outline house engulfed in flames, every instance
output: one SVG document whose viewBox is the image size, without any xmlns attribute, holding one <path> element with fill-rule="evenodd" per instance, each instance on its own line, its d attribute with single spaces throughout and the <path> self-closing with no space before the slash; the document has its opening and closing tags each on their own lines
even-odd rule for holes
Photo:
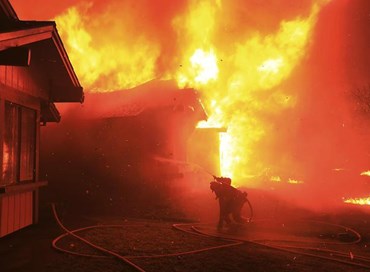
<svg viewBox="0 0 370 272">
<path fill-rule="evenodd" d="M 74 71 L 53 21 L 22 21 L 18 19 L 17 15 L 8 0 L 0 0 L 0 162 L 1 166 L 0 171 L 0 237 L 37 222 L 38 218 L 38 208 L 39 188 L 48 182 L 39 180 L 39 170 L 40 124 L 44 125 L 48 122 L 59 122 L 61 117 L 53 102 L 83 102 L 84 97 L 82 88 Z"/>
<path fill-rule="evenodd" d="M 49 182 L 49 189 L 63 201 L 67 199 L 76 209 L 86 207 L 94 209 L 106 208 L 111 209 L 111 205 L 127 208 L 127 204 L 140 205 L 139 203 L 148 203 L 153 196 L 159 199 L 165 187 L 169 184 L 173 185 L 175 180 L 182 177 L 183 173 L 182 168 L 186 167 L 189 156 L 188 144 L 198 122 L 207 118 L 196 90 L 188 88 L 181 89 L 172 81 L 153 80 L 132 89 L 115 91 L 103 93 L 87 93 L 83 107 L 65 109 L 64 119 L 62 125 L 46 127 L 42 132 L 42 138 L 49 139 L 42 147 L 41 154 L 42 158 L 48 158 L 41 170 L 41 175 L 47 175 Z M 74 190 L 60 190 L 67 187 Z"/>
</svg>

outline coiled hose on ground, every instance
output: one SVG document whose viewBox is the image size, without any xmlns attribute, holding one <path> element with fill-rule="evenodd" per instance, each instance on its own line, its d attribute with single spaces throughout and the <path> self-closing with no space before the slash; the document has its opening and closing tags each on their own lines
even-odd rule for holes
<svg viewBox="0 0 370 272">
<path fill-rule="evenodd" d="M 100 258 L 109 258 L 109 256 L 113 257 L 125 263 L 139 271 L 143 272 L 145 270 L 133 262 L 134 259 L 151 258 L 159 258 L 184 255 L 195 254 L 202 252 L 220 249 L 229 247 L 238 246 L 243 244 L 250 243 L 266 247 L 277 250 L 314 257 L 342 263 L 348 265 L 370 269 L 370 265 L 351 261 L 344 259 L 340 259 L 302 251 L 303 250 L 329 253 L 332 256 L 345 257 L 350 258 L 347 253 L 333 250 L 316 248 L 317 247 L 284 245 L 272 245 L 267 243 L 267 241 L 258 241 L 248 240 L 236 237 L 226 237 L 221 234 L 215 234 L 203 231 L 198 228 L 198 224 L 173 224 L 173 228 L 183 232 L 209 237 L 216 237 L 228 243 L 227 244 L 216 246 L 208 247 L 196 250 L 166 254 L 141 256 L 123 256 L 110 250 L 94 244 L 78 235 L 77 233 L 96 228 L 110 228 L 115 227 L 119 228 L 128 225 L 100 225 L 90 226 L 73 230 L 70 230 L 64 226 L 59 217 L 56 210 L 55 203 L 52 206 L 54 216 L 58 224 L 63 230 L 65 233 L 54 239 L 52 243 L 53 248 L 62 252 L 83 257 Z M 69 235 L 72 236 L 95 249 L 96 249 L 107 255 L 95 255 L 79 253 L 58 247 L 57 242 Z M 342 228 L 353 233 L 357 238 L 351 243 L 358 243 L 361 239 L 361 235 L 356 231 L 344 226 L 334 224 L 324 223 Z M 370 258 L 363 256 L 356 256 L 357 260 L 370 263 Z M 250 206 L 252 217 L 253 215 L 253 209 L 251 204 L 248 200 L 248 205 Z"/>
</svg>

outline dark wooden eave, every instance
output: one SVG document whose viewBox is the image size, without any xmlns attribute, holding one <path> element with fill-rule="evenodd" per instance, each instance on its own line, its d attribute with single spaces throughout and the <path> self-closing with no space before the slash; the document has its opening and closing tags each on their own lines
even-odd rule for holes
<svg viewBox="0 0 370 272">
<path fill-rule="evenodd" d="M 61 117 L 59 112 L 54 104 L 55 103 L 41 103 L 41 110 L 40 123 L 45 124 L 49 122 L 60 122 L 61 118 Z"/>
<path fill-rule="evenodd" d="M 9 0 L 0 0 L 0 65 L 15 66 L 29 66 L 30 71 L 35 71 L 42 76 L 44 83 L 43 87 L 46 91 L 41 98 L 41 122 L 60 122 L 60 115 L 53 102 L 83 102 L 84 98 L 83 90 L 75 73 L 57 30 L 55 22 L 51 21 L 20 21 Z"/>
<path fill-rule="evenodd" d="M 55 28 L 55 24 L 41 24 L 37 26 L 33 24 L 31 28 L 29 24 L 23 24 L 23 26 L 18 23 L 16 25 L 5 27 L 0 28 L 0 50 L 3 50 L 14 47 L 18 47 L 26 45 L 43 40 L 52 38 L 52 34 Z"/>
<path fill-rule="evenodd" d="M 0 0 L 0 22 L 12 20 L 18 20 L 18 19 L 17 15 L 12 6 L 9 2 L 8 0 Z"/>
<path fill-rule="evenodd" d="M 51 85 L 51 93 L 50 102 L 83 102 L 84 98 L 83 90 L 75 73 L 57 30 L 55 22 L 33 21 L 19 21 L 6 25 L 0 26 L 0 51 L 16 47 L 28 47 L 35 52 L 39 51 L 39 59 L 49 59 L 49 62 L 44 62 L 38 66 L 43 68 L 44 72 L 49 74 Z M 32 53 L 34 57 L 36 55 Z"/>
</svg>

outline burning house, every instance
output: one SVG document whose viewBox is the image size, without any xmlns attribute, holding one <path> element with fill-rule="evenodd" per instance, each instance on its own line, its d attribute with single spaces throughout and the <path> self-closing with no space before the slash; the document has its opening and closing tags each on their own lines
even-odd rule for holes
<svg viewBox="0 0 370 272">
<path fill-rule="evenodd" d="M 199 99 L 197 92 L 193 89 L 179 89 L 173 81 L 166 81 L 154 80 L 129 90 L 122 90 L 104 93 L 86 93 L 86 101 L 82 107 L 73 108 L 69 107 L 65 109 L 65 118 L 63 123 L 57 127 L 47 127 L 42 133 L 42 138 L 49 139 L 54 139 L 43 145 L 41 155 L 48 159 L 42 169 L 42 175 L 49 177 L 49 187 L 57 199 L 71 203 L 77 207 L 94 207 L 98 209 L 113 205 L 122 206 L 122 201 L 127 205 L 140 205 L 139 203 L 147 203 L 154 197 L 161 201 L 166 186 L 173 181 L 184 177 L 183 170 L 190 155 L 188 149 L 189 140 L 198 122 L 206 119 L 206 114 Z M 61 186 L 72 188 L 74 190 L 61 190 Z"/>
<path fill-rule="evenodd" d="M 136 0 L 48 1 L 0 0 L 0 160 L 2 164 L 0 186 L 0 237 L 37 221 L 38 213 L 42 224 L 0 239 L 0 264 L 2 271 L 130 270 L 128 266 L 139 271 L 287 271 L 349 271 L 370 269 L 369 225 L 370 185 L 370 89 L 369 85 L 370 55 L 370 0 L 364 0 L 198 0 L 164 1 Z M 51 19 L 57 23 L 41 21 L 20 21 L 8 1 L 13 3 L 20 17 Z M 52 242 L 52 248 L 74 256 L 51 253 L 50 237 L 60 233 Z M 55 106 L 55 102 L 80 102 L 84 99 L 84 103 L 68 103 Z M 52 219 L 49 204 L 54 203 Z M 84 86 L 84 95 L 79 82 Z"/>
<path fill-rule="evenodd" d="M 148 96 L 150 101 L 158 107 L 150 112 L 132 102 L 119 106 L 119 94 L 113 90 L 128 90 L 125 99 L 130 100 L 129 93 L 140 93 L 136 87 L 156 78 L 172 79 L 179 86 L 198 89 L 209 118 L 202 130 L 196 131 L 189 141 L 192 150 L 187 155 L 188 159 L 204 166 L 214 173 L 221 167 L 220 175 L 231 177 L 235 185 L 266 189 L 310 187 L 324 204 L 329 197 L 342 204 L 342 197 L 352 197 L 364 191 L 362 180 L 368 176 L 359 174 L 368 171 L 368 126 L 360 123 L 361 114 L 351 109 L 358 101 L 348 96 L 348 90 L 368 83 L 368 42 L 366 33 L 368 22 L 368 1 L 298 1 L 286 0 L 283 8 L 280 1 L 169 1 L 159 1 L 154 7 L 150 1 L 93 1 L 88 6 L 77 1 L 59 3 L 54 11 L 40 12 L 39 16 L 53 17 L 58 23 L 58 29 L 81 81 L 90 94 L 91 106 L 86 105 L 56 130 L 63 129 L 63 133 L 45 131 L 46 137 L 56 139 L 71 145 L 70 150 L 82 151 L 73 156 L 47 140 L 44 156 L 49 159 L 43 170 L 53 184 L 65 184 L 58 181 L 67 166 L 71 176 L 81 181 L 81 189 L 69 192 L 82 194 L 87 198 L 97 191 L 108 190 L 108 181 L 101 187 L 96 180 L 134 180 L 151 170 L 139 171 L 137 165 L 151 165 L 139 162 L 148 154 L 155 153 L 161 160 L 153 160 L 153 165 L 185 158 L 184 148 L 180 147 L 184 136 L 179 129 L 181 119 L 171 120 L 176 111 L 159 112 L 158 93 Z M 295 199 L 304 205 L 308 203 L 313 194 L 305 193 Z M 29 3 L 19 3 L 29 17 L 34 12 Z M 103 97 L 112 97 L 117 103 L 111 106 Z M 227 132 L 218 138 L 218 128 L 227 128 Z M 79 122 L 84 114 L 89 117 L 89 122 Z M 173 139 L 158 142 L 159 137 Z M 212 157 L 205 159 L 203 155 L 212 153 Z M 96 93 L 111 91 L 116 94 Z M 124 152 L 118 152 L 120 144 Z M 154 125 L 163 126 L 150 129 Z M 192 110 L 186 106 L 185 111 Z"/>
<path fill-rule="evenodd" d="M 40 181 L 39 170 L 40 126 L 50 122 L 59 122 L 61 117 L 54 104 L 56 102 L 82 102 L 84 97 L 82 89 L 70 62 L 57 30 L 55 22 L 51 21 L 22 21 L 18 19 L 17 15 L 8 0 L 0 0 L 0 7 L 0 145 L 0 162 L 2 166 L 0 170 L 0 237 L 37 222 L 38 214 L 39 188 L 46 185 L 47 181 Z"/>
</svg>

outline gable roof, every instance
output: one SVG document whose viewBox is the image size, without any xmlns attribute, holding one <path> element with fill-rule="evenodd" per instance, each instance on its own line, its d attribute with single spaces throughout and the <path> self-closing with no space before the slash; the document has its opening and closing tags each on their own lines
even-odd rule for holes
<svg viewBox="0 0 370 272">
<path fill-rule="evenodd" d="M 50 81 L 50 102 L 83 102 L 84 98 L 83 90 L 73 68 L 58 32 L 54 21 L 23 21 L 19 20 L 14 10 L 8 0 L 0 0 L 0 51 L 17 47 L 26 47 L 31 49 L 32 53 L 32 61 Z"/>
<path fill-rule="evenodd" d="M 78 117 L 85 119 L 94 119 L 117 118 L 138 116 L 146 113 L 151 114 L 155 111 L 162 110 L 166 110 L 170 113 L 182 112 L 187 115 L 196 117 L 198 121 L 207 119 L 207 115 L 199 98 L 199 95 L 196 90 L 188 88 L 186 89 L 179 89 L 176 83 L 170 80 L 153 80 L 130 89 L 116 91 L 103 93 L 87 93 L 87 102 L 80 108 L 78 108 Z"/>
</svg>

